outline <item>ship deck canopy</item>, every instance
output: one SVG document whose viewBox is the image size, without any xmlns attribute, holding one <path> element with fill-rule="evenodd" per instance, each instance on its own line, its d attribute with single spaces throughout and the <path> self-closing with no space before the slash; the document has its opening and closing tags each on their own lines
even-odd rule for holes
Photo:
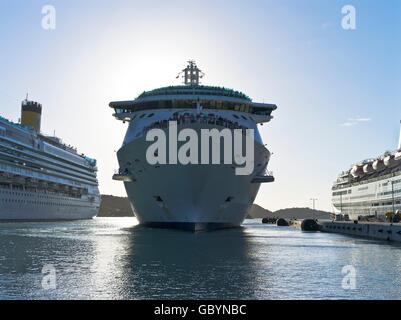
<svg viewBox="0 0 401 320">
<path fill-rule="evenodd" d="M 203 109 L 216 109 L 229 110 L 249 113 L 259 115 L 268 115 L 278 107 L 274 104 L 256 103 L 243 93 L 226 88 L 206 86 L 173 86 L 160 88 L 140 94 L 135 100 L 111 102 L 110 107 L 114 108 L 117 114 L 157 109 L 166 109 L 197 108 L 197 101 L 199 101 Z"/>
</svg>

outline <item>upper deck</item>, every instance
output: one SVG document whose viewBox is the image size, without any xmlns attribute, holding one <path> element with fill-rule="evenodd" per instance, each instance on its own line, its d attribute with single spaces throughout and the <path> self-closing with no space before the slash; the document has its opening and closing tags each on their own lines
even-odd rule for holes
<svg viewBox="0 0 401 320">
<path fill-rule="evenodd" d="M 88 157 L 83 154 L 78 154 L 77 149 L 65 144 L 59 138 L 36 132 L 33 128 L 17 123 L 15 123 L 7 119 L 0 116 L 0 139 L 12 143 L 17 144 L 19 148 L 24 147 L 28 149 L 33 150 L 36 152 L 42 152 L 55 158 L 59 158 L 64 161 L 87 168 L 89 167 L 92 169 L 97 170 L 96 164 L 96 160 Z"/>
<path fill-rule="evenodd" d="M 140 111 L 163 109 L 197 109 L 198 102 L 203 109 L 228 110 L 248 113 L 257 116 L 266 116 L 271 117 L 271 112 L 277 108 L 276 104 L 257 103 L 253 102 L 248 96 L 240 92 L 225 88 L 206 86 L 170 86 L 148 91 L 143 93 L 133 100 L 110 102 L 109 107 L 114 108 L 116 118 L 129 121 L 127 114 Z"/>
<path fill-rule="evenodd" d="M 136 99 L 132 100 L 112 102 L 108 105 L 116 111 L 114 115 L 118 120 L 130 121 L 132 113 L 148 110 L 167 109 L 205 109 L 233 111 L 247 113 L 254 116 L 256 122 L 265 122 L 271 119 L 271 112 L 277 108 L 276 104 L 257 103 L 244 93 L 223 87 L 199 85 L 199 80 L 203 75 L 193 61 L 189 61 L 187 68 L 183 70 L 185 81 L 185 85 L 163 87 L 141 93 Z"/>
</svg>

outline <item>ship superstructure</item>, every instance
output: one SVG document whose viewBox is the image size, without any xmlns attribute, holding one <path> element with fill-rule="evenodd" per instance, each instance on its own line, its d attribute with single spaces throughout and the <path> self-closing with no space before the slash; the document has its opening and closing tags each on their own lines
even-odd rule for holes
<svg viewBox="0 0 401 320">
<path fill-rule="evenodd" d="M 0 116 L 0 220 L 70 220 L 91 218 L 97 215 L 100 203 L 100 197 L 98 188 L 96 160 L 88 158 L 82 154 L 78 154 L 76 149 L 66 145 L 57 137 L 45 135 L 40 131 L 42 107 L 39 103 L 27 99 L 22 102 L 21 111 L 21 123 L 15 123 Z"/>
<path fill-rule="evenodd" d="M 341 173 L 332 188 L 332 202 L 335 208 L 344 214 L 348 214 L 351 219 L 356 219 L 361 216 L 374 216 L 380 219 L 385 219 L 387 213 L 395 214 L 397 210 L 401 210 L 401 131 L 397 150 L 391 152 L 387 152 L 377 158 L 365 160 L 355 164 L 348 170 Z"/>
<path fill-rule="evenodd" d="M 256 125 L 268 122 L 272 119 L 271 112 L 277 108 L 275 104 L 256 103 L 243 93 L 229 89 L 220 87 L 201 85 L 199 81 L 203 74 L 197 67 L 194 61 L 189 61 L 187 67 L 181 72 L 185 85 L 164 87 L 141 93 L 135 100 L 111 102 L 109 106 L 115 110 L 114 116 L 119 120 L 128 121 L 129 125 L 122 147 L 117 153 L 120 166 L 118 173 L 114 175 L 114 179 L 124 181 L 126 190 L 136 216 L 141 224 L 158 227 L 168 227 L 195 230 L 238 226 L 242 224 L 257 194 L 261 183 L 274 181 L 273 177 L 266 169 L 271 153 L 265 148 Z M 158 129 L 165 132 L 170 145 L 171 134 L 169 128 L 171 121 L 177 124 L 177 130 L 191 129 L 200 135 L 203 129 L 218 130 L 228 129 L 232 132 L 239 129 L 245 134 L 246 129 L 254 129 L 253 147 L 254 155 L 254 169 L 250 175 L 236 175 L 237 164 L 227 164 L 222 162 L 218 164 L 171 163 L 163 164 L 150 164 L 146 156 L 150 142 L 146 141 L 146 136 L 150 129 Z"/>
</svg>

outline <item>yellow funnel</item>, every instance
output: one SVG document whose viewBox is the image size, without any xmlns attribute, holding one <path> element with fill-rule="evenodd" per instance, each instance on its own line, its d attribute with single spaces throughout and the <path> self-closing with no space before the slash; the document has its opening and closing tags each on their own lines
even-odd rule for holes
<svg viewBox="0 0 401 320">
<path fill-rule="evenodd" d="M 42 105 L 36 102 L 25 100 L 22 102 L 21 109 L 21 124 L 25 126 L 28 126 L 34 128 L 36 132 L 40 133 L 41 123 L 41 119 Z"/>
</svg>

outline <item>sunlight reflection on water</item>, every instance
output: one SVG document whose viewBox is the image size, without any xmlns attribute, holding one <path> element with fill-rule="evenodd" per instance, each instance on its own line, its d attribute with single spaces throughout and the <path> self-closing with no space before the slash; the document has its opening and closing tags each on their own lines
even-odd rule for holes
<svg viewBox="0 0 401 320">
<path fill-rule="evenodd" d="M 346 237 L 341 235 L 303 232 L 295 229 L 261 224 L 259 220 L 247 220 L 242 228 L 208 232 L 194 233 L 172 230 L 150 229 L 137 225 L 136 218 L 98 218 L 88 221 L 32 223 L 0 223 L 0 299 L 7 299 L 325 299 L 401 299 L 401 277 L 399 273 L 401 262 L 400 245 Z M 353 265 L 357 271 L 357 286 L 355 290 L 344 290 L 341 285 L 344 276 L 341 272 L 344 265 Z M 43 290 L 41 284 L 43 276 L 42 267 L 47 264 L 54 265 L 56 272 L 56 290 Z"/>
</svg>

